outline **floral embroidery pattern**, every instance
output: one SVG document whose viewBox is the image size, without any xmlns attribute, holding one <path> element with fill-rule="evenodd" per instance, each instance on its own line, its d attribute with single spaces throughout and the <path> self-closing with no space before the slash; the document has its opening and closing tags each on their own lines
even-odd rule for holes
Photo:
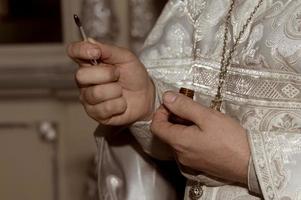
<svg viewBox="0 0 301 200">
<path fill-rule="evenodd" d="M 296 133 L 297 132 L 301 132 L 301 126 L 300 121 L 297 121 L 297 119 L 291 115 L 289 114 L 285 114 L 280 120 L 277 124 L 272 125 L 270 132 L 271 131 L 284 133 L 285 132 L 292 132 Z"/>
</svg>

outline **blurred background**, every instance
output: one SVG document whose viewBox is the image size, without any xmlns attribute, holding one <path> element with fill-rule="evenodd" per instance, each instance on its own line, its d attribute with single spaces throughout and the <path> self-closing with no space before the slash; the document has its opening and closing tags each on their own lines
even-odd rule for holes
<svg viewBox="0 0 301 200">
<path fill-rule="evenodd" d="M 95 160 L 96 146 L 94 141 L 93 132 L 98 124 L 87 117 L 82 107 L 78 101 L 78 93 L 73 76 L 77 67 L 66 55 L 65 51 L 67 43 L 80 40 L 78 30 L 73 21 L 73 13 L 78 14 L 81 18 L 88 35 L 102 41 L 130 48 L 135 52 L 139 52 L 144 40 L 166 2 L 165 0 L 29 0 L 25 1 L 17 0 L 0 0 L 0 200 L 82 200 L 97 199 Z"/>
</svg>

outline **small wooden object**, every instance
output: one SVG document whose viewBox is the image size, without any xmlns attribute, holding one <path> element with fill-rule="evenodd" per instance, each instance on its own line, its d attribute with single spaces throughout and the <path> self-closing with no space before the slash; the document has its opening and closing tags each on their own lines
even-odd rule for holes
<svg viewBox="0 0 301 200">
<path fill-rule="evenodd" d="M 194 123 L 185 119 L 183 119 L 179 117 L 172 113 L 171 113 L 169 117 L 169 121 L 172 123 L 176 124 L 180 124 L 184 125 L 189 126 L 193 125 Z M 180 93 L 192 99 L 194 98 L 194 91 L 186 88 L 180 88 L 179 94 Z"/>
</svg>

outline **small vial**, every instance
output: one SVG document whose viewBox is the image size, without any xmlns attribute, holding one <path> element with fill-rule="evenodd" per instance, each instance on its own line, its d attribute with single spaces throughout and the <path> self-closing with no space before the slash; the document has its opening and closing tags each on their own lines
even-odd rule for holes
<svg viewBox="0 0 301 200">
<path fill-rule="evenodd" d="M 188 120 L 184 119 L 181 118 L 172 113 L 171 113 L 169 117 L 169 121 L 172 123 L 176 124 L 180 124 L 184 125 L 189 126 L 193 125 L 194 123 Z M 185 88 L 180 88 L 179 93 L 180 93 L 192 99 L 194 98 L 194 90 L 192 90 Z"/>
</svg>

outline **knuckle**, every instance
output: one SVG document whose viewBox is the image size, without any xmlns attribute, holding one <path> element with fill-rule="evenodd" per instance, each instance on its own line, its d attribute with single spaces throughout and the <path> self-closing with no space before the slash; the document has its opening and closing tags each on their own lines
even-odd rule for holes
<svg viewBox="0 0 301 200">
<path fill-rule="evenodd" d="M 110 69 L 108 74 L 109 78 L 108 76 L 109 80 L 115 80 L 116 78 L 114 72 L 114 70 L 112 69 Z"/>
<path fill-rule="evenodd" d="M 84 78 L 83 78 L 84 76 L 84 72 L 83 68 L 81 68 L 77 70 L 75 74 L 75 78 L 77 82 L 81 84 Z"/>
<path fill-rule="evenodd" d="M 108 74 L 109 78 L 108 76 L 109 80 L 117 80 L 116 72 L 117 68 L 118 67 L 108 67 Z"/>
<path fill-rule="evenodd" d="M 84 105 L 85 110 L 87 114 L 87 115 L 95 120 L 98 120 L 98 118 L 96 114 L 95 110 L 92 106 L 85 104 Z"/>
<path fill-rule="evenodd" d="M 95 99 L 93 95 L 93 88 L 89 87 L 90 88 L 85 88 L 83 91 L 83 97 L 85 102 L 91 105 L 94 105 L 95 100 L 93 99 Z"/>
<path fill-rule="evenodd" d="M 92 101 L 96 101 L 100 99 L 101 99 L 101 93 L 98 87 L 96 86 L 92 88 L 91 91 L 91 99 Z"/>
<path fill-rule="evenodd" d="M 119 100 L 116 102 L 116 105 L 114 105 L 114 112 L 115 112 L 114 114 L 120 113 L 118 114 L 125 112 L 127 108 L 127 105 L 125 100 L 123 99 Z"/>
<path fill-rule="evenodd" d="M 97 120 L 97 121 L 106 119 L 107 117 L 106 111 L 103 109 L 103 104 L 98 104 L 96 105 L 95 105 L 92 112 L 95 117 Z"/>
<path fill-rule="evenodd" d="M 127 109 L 127 105 L 125 100 L 123 98 L 120 103 L 120 107 L 121 111 L 125 111 Z"/>
<path fill-rule="evenodd" d="M 113 84 L 111 88 L 111 90 L 114 94 L 115 95 L 117 96 L 115 97 L 121 97 L 122 95 L 122 87 L 118 84 Z"/>
<path fill-rule="evenodd" d="M 99 113 L 103 115 L 101 116 L 107 116 L 111 115 L 112 111 L 113 111 L 113 107 L 111 103 L 109 102 L 105 103 L 102 107 L 102 109 Z"/>
<path fill-rule="evenodd" d="M 84 104 L 84 107 L 86 112 L 88 116 L 96 121 L 101 124 L 105 125 L 109 125 L 111 121 L 111 118 L 107 116 L 105 116 L 101 107 L 101 103 L 100 105 L 93 106 L 86 104 Z"/>
<path fill-rule="evenodd" d="M 116 86 L 118 93 L 122 94 L 122 89 L 121 85 L 117 84 L 116 85 Z"/>
</svg>

